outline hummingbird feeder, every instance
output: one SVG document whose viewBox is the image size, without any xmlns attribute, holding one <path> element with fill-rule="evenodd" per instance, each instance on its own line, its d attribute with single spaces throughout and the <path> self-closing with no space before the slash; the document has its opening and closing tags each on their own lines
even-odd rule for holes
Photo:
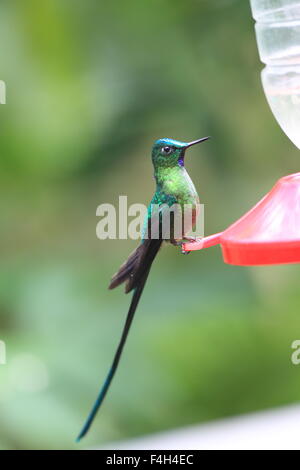
<svg viewBox="0 0 300 470">
<path fill-rule="evenodd" d="M 229 264 L 242 266 L 259 265 L 271 265 L 287 263 L 300 263 L 300 172 L 282 178 L 277 182 L 271 191 L 246 214 L 224 231 L 184 245 L 183 250 L 187 252 L 201 249 L 220 244 L 222 249 L 224 261 Z M 278 122 L 289 138 L 300 148 L 300 48 L 300 0 L 250 0 L 253 14 L 256 21 L 256 37 L 261 60 L 266 64 L 262 74 L 262 81 L 266 97 L 273 113 Z"/>
<path fill-rule="evenodd" d="M 229 264 L 244 266 L 257 265 L 267 265 L 289 263 L 300 263 L 300 172 L 280 179 L 273 188 L 263 199 L 241 218 L 223 232 L 192 242 L 183 245 L 186 252 L 202 249 L 219 244 L 221 245 L 224 261 Z"/>
</svg>

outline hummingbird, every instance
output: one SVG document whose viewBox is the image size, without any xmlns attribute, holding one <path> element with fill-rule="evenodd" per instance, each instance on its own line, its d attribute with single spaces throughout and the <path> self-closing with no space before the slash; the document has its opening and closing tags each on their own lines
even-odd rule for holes
<svg viewBox="0 0 300 470">
<path fill-rule="evenodd" d="M 138 247 L 134 250 L 112 278 L 108 289 L 113 289 L 125 282 L 125 293 L 133 292 L 123 331 L 109 371 L 98 396 L 86 421 L 77 439 L 77 443 L 86 435 L 107 393 L 118 366 L 127 337 L 141 296 L 153 262 L 163 242 L 168 242 L 176 246 L 180 246 L 186 241 L 196 240 L 188 236 L 196 221 L 199 208 L 199 198 L 194 185 L 185 167 L 185 153 L 188 148 L 196 144 L 206 141 L 210 137 L 206 137 L 187 143 L 167 138 L 157 140 L 152 147 L 152 161 L 154 169 L 154 176 L 156 183 L 156 190 L 147 211 L 141 241 Z M 174 226 L 179 213 L 170 213 L 170 231 L 166 234 L 162 229 L 163 217 L 168 208 L 175 205 L 180 208 L 180 218 L 185 217 L 187 208 L 190 212 L 188 219 L 190 223 L 182 224 L 181 234 L 175 233 Z M 153 231 L 153 226 L 159 228 Z M 153 208 L 159 209 L 154 212 Z"/>
</svg>

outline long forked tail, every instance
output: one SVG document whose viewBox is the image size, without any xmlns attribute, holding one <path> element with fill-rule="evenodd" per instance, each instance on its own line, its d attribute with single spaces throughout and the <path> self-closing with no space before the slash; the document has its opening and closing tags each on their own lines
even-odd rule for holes
<svg viewBox="0 0 300 470">
<path fill-rule="evenodd" d="M 77 439 L 77 443 L 85 436 L 90 428 L 97 413 L 107 393 L 119 363 L 122 353 L 130 328 L 137 307 L 149 274 L 152 263 L 161 245 L 162 240 L 145 240 L 121 267 L 117 274 L 113 278 L 109 288 L 115 287 L 123 282 L 127 281 L 126 292 L 134 289 L 132 298 L 119 344 L 116 351 L 111 367 L 104 383 L 90 413 Z M 134 257 L 135 262 L 131 261 Z M 119 282 L 115 282 L 117 278 Z"/>
</svg>

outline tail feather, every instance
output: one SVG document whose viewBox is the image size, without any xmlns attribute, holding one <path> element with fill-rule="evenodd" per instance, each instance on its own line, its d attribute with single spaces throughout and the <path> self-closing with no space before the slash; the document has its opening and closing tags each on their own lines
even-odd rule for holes
<svg viewBox="0 0 300 470">
<path fill-rule="evenodd" d="M 127 260 L 123 263 L 115 275 L 113 276 L 109 285 L 109 289 L 113 289 L 115 288 L 127 280 L 128 280 L 131 275 L 136 268 L 142 253 L 143 249 L 143 244 L 140 244 L 130 255 Z"/>
<path fill-rule="evenodd" d="M 123 330 L 120 341 L 115 354 L 111 367 L 104 383 L 89 415 L 77 439 L 77 442 L 81 440 L 86 434 L 91 426 L 96 415 L 107 393 L 118 366 L 122 353 L 130 328 L 137 307 L 150 271 L 152 263 L 161 245 L 162 240 L 150 240 L 149 244 L 147 239 L 147 249 L 143 248 L 143 255 L 141 258 L 141 253 L 134 252 L 129 258 L 127 262 L 122 265 L 118 273 L 114 276 L 109 288 L 113 288 L 127 280 L 127 288 L 134 291 Z M 133 260 L 136 255 L 137 266 L 134 266 Z M 143 259 L 143 264 L 141 264 L 141 259 Z M 142 244 L 136 251 L 143 246 Z M 114 277 L 115 279 L 113 284 Z"/>
<path fill-rule="evenodd" d="M 128 258 L 122 265 L 112 279 L 109 286 L 109 289 L 113 289 L 123 283 L 126 282 L 125 292 L 127 293 L 134 289 L 137 285 L 142 275 L 152 263 L 162 243 L 162 239 L 145 239 Z"/>
</svg>

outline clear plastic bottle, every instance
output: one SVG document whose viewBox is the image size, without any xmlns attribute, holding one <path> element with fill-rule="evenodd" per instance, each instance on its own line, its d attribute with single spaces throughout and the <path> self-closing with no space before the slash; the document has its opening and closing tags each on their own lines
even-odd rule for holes
<svg viewBox="0 0 300 470">
<path fill-rule="evenodd" d="M 262 80 L 265 93 L 269 104 L 275 117 L 282 128 L 295 145 L 300 149 L 300 0 L 250 0 L 253 14 L 256 21 L 256 34 L 260 58 L 266 65 L 262 73 Z"/>
</svg>

